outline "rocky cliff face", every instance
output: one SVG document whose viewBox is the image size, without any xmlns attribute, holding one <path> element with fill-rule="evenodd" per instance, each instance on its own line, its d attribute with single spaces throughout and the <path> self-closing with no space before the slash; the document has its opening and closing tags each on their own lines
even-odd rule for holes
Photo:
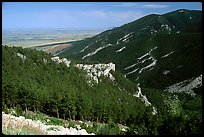
<svg viewBox="0 0 204 137">
<path fill-rule="evenodd" d="M 55 62 L 60 63 L 64 63 L 68 68 L 70 65 L 71 61 L 70 61 L 65 58 L 60 59 L 58 56 L 53 57 L 51 59 Z"/>
<path fill-rule="evenodd" d="M 194 96 L 196 95 L 194 91 L 192 90 L 195 88 L 201 87 L 202 85 L 202 73 L 201 75 L 194 79 L 195 78 L 185 80 L 178 83 L 172 85 L 166 88 L 165 91 L 169 91 L 171 93 L 179 93 L 183 92 L 192 95 L 190 96 Z"/>
<path fill-rule="evenodd" d="M 92 85 L 92 81 L 95 81 L 97 84 L 100 80 L 99 78 L 102 76 L 108 77 L 111 81 L 114 81 L 115 79 L 111 73 L 111 71 L 115 71 L 115 64 L 111 63 L 107 63 L 109 64 L 94 64 L 90 65 L 84 64 L 77 64 L 76 66 L 77 68 L 85 70 L 87 73 L 87 81 L 88 79 L 87 84 L 88 82 L 91 86 Z"/>
<path fill-rule="evenodd" d="M 107 77 L 112 81 L 116 80 L 115 79 L 111 73 L 111 71 L 115 71 L 115 63 L 114 65 L 111 61 L 111 63 L 105 64 L 90 64 L 92 65 L 84 64 L 76 64 L 75 67 L 76 67 L 83 70 L 87 72 L 86 79 L 87 77 L 87 83 L 92 86 L 93 86 L 93 81 L 97 83 L 100 81 L 100 77 L 103 76 Z M 67 58 L 63 58 L 61 59 L 57 56 L 51 58 L 54 62 L 59 63 L 63 63 L 68 67 L 70 67 L 71 61 L 66 59 Z"/>
</svg>

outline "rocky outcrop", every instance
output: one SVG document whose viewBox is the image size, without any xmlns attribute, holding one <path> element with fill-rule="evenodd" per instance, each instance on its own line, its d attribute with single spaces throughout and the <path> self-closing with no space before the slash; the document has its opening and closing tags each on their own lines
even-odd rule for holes
<svg viewBox="0 0 204 137">
<path fill-rule="evenodd" d="M 57 63 L 60 64 L 58 63 L 63 63 L 68 67 L 70 67 L 71 61 L 70 61 L 65 58 L 60 59 L 58 56 L 54 56 L 56 57 L 53 57 L 50 59 Z"/>
<path fill-rule="evenodd" d="M 87 79 L 88 81 L 86 82 L 92 85 L 92 81 L 95 81 L 97 83 L 99 82 L 99 78 L 102 76 L 104 76 L 110 78 L 110 80 L 114 81 L 115 79 L 111 73 L 110 74 L 111 70 L 114 71 L 115 71 L 115 64 L 111 63 L 107 63 L 109 64 L 94 64 L 90 65 L 84 64 L 77 64 L 76 66 L 77 68 L 85 70 L 87 73 Z"/>
<path fill-rule="evenodd" d="M 192 78 L 193 79 L 188 79 L 172 85 L 166 88 L 165 91 L 169 91 L 171 93 L 179 93 L 183 92 L 192 95 L 190 96 L 194 96 L 196 95 L 193 90 L 195 88 L 201 87 L 202 85 L 202 73 L 201 75 L 194 79 Z"/>
<path fill-rule="evenodd" d="M 16 53 L 17 56 L 24 60 L 26 59 L 26 56 L 20 53 Z"/>
<path fill-rule="evenodd" d="M 139 86 L 140 86 L 140 83 L 137 84 L 138 89 L 138 93 L 137 91 L 134 95 L 133 93 L 133 97 L 137 97 L 141 99 L 145 104 L 145 106 L 151 106 L 151 104 L 148 100 L 146 96 L 142 94 L 141 89 Z"/>
<path fill-rule="evenodd" d="M 2 112 L 2 128 L 5 129 L 13 128 L 15 129 L 19 128 L 21 129 L 27 126 L 31 127 L 32 128 L 36 128 L 41 131 L 41 134 L 44 135 L 94 135 L 94 133 L 88 134 L 85 129 L 81 129 L 80 125 L 75 128 L 69 127 L 71 128 L 65 128 L 62 126 L 50 125 L 46 125 L 40 121 L 39 120 L 35 121 L 34 121 L 30 119 L 26 119 L 26 118 L 22 116 L 18 117 L 13 116 L 9 114 L 4 114 L 6 113 Z"/>
<path fill-rule="evenodd" d="M 156 115 L 157 114 L 157 110 L 154 106 L 153 109 L 152 115 Z"/>
<path fill-rule="evenodd" d="M 98 83 L 100 79 L 98 79 L 102 76 L 108 77 L 111 81 L 114 81 L 115 79 L 111 73 L 111 71 L 115 71 L 115 64 L 111 63 L 107 63 L 109 64 L 90 64 L 92 65 L 84 64 L 76 64 L 75 67 L 76 67 L 83 70 L 87 72 L 86 79 L 87 77 L 87 83 L 89 83 L 92 87 L 93 85 L 92 81 L 93 82 L 94 80 L 97 84 Z M 60 64 L 58 63 L 63 63 L 68 67 L 70 67 L 71 61 L 70 61 L 65 58 L 60 59 L 58 56 L 54 56 L 56 57 L 53 57 L 50 59 L 57 63 Z"/>
</svg>

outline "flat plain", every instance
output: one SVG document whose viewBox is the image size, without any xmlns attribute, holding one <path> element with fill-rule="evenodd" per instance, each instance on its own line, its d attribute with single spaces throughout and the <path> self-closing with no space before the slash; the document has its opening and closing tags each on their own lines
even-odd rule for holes
<svg viewBox="0 0 204 137">
<path fill-rule="evenodd" d="M 67 29 L 6 29 L 8 30 L 3 30 L 2 35 L 2 45 L 13 46 L 21 47 L 25 48 L 36 47 L 42 46 L 41 48 L 42 48 L 44 51 L 46 46 L 44 46 L 42 45 L 46 45 L 53 44 L 56 46 L 55 44 L 62 43 L 70 42 L 79 40 L 87 38 L 95 35 L 103 31 L 104 30 L 97 29 L 99 30 L 91 29 L 87 30 L 83 29 L 84 30 L 78 29 L 79 30 Z M 60 47 L 62 47 L 61 44 Z"/>
</svg>

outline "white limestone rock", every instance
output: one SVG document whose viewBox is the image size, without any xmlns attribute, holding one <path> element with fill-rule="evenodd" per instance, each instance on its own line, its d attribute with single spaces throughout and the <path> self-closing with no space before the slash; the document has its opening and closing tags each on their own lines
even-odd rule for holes
<svg viewBox="0 0 204 137">
<path fill-rule="evenodd" d="M 171 72 L 170 71 L 170 70 L 165 70 L 161 73 L 165 75 Z"/>
<path fill-rule="evenodd" d="M 56 57 L 53 57 L 50 59 L 57 63 L 60 64 L 58 63 L 63 63 L 68 67 L 70 67 L 71 61 L 70 61 L 65 58 L 60 59 L 58 56 L 54 56 Z"/>
<path fill-rule="evenodd" d="M 201 87 L 202 85 L 202 73 L 201 75 L 194 79 L 188 79 L 172 85 L 166 88 L 165 91 L 170 91 L 168 92 L 173 93 L 178 92 L 178 93 L 182 92 L 192 95 L 190 96 L 194 96 L 196 95 L 193 90 L 195 88 Z"/>
<path fill-rule="evenodd" d="M 47 63 L 47 59 L 44 59 L 43 57 L 43 62 L 46 63 Z"/>
<path fill-rule="evenodd" d="M 153 107 L 153 110 L 152 115 L 156 115 L 157 113 L 157 111 L 155 107 Z"/>
<path fill-rule="evenodd" d="M 143 95 L 141 91 L 142 91 L 139 85 L 141 84 L 139 83 L 137 84 L 138 90 L 134 95 L 133 93 L 133 97 L 136 97 L 141 99 L 145 104 L 145 106 L 151 106 L 151 103 L 150 103 L 145 95 Z"/>
<path fill-rule="evenodd" d="M 87 79 L 91 79 L 92 80 L 96 82 L 97 83 L 98 83 L 100 79 L 98 79 L 102 76 L 104 76 L 110 78 L 110 80 L 114 81 L 115 79 L 111 73 L 109 72 L 114 71 L 115 71 L 115 64 L 111 63 L 107 63 L 109 64 L 95 64 L 91 65 L 85 64 L 80 64 L 74 65 L 78 68 L 83 70 L 87 72 Z M 88 80 L 87 83 L 92 83 L 90 82 L 92 81 Z"/>
<path fill-rule="evenodd" d="M 20 57 L 21 59 L 25 60 L 26 58 L 26 56 L 20 53 L 16 53 L 16 55 Z"/>
</svg>

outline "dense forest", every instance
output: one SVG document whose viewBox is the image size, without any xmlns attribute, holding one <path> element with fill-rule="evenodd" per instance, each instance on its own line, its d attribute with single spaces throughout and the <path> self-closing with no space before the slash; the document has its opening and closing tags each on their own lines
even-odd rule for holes
<svg viewBox="0 0 204 137">
<path fill-rule="evenodd" d="M 102 123 L 106 123 L 110 122 L 123 124 L 130 128 L 126 134 L 149 135 L 198 135 L 202 134 L 202 96 L 198 94 L 194 97 L 181 93 L 172 94 L 161 90 L 149 88 L 144 88 L 143 92 L 152 104 L 151 106 L 145 106 L 141 99 L 131 96 L 137 89 L 136 84 L 127 79 L 119 72 L 112 72 L 116 80 L 113 82 L 104 76 L 99 83 L 95 83 L 94 86 L 89 86 L 86 82 L 85 74 L 86 72 L 75 67 L 75 61 L 72 61 L 70 68 L 61 63 L 57 64 L 51 60 L 52 55 L 44 52 L 32 49 L 25 49 L 18 47 L 14 47 L 2 46 L 2 110 L 9 108 L 16 108 L 25 111 L 32 111 L 36 113 L 41 112 L 54 117 L 70 120 L 94 121 Z M 157 108 L 157 113 L 153 115 L 153 107 Z M 24 58 L 17 56 L 17 52 L 25 56 Z"/>
</svg>

